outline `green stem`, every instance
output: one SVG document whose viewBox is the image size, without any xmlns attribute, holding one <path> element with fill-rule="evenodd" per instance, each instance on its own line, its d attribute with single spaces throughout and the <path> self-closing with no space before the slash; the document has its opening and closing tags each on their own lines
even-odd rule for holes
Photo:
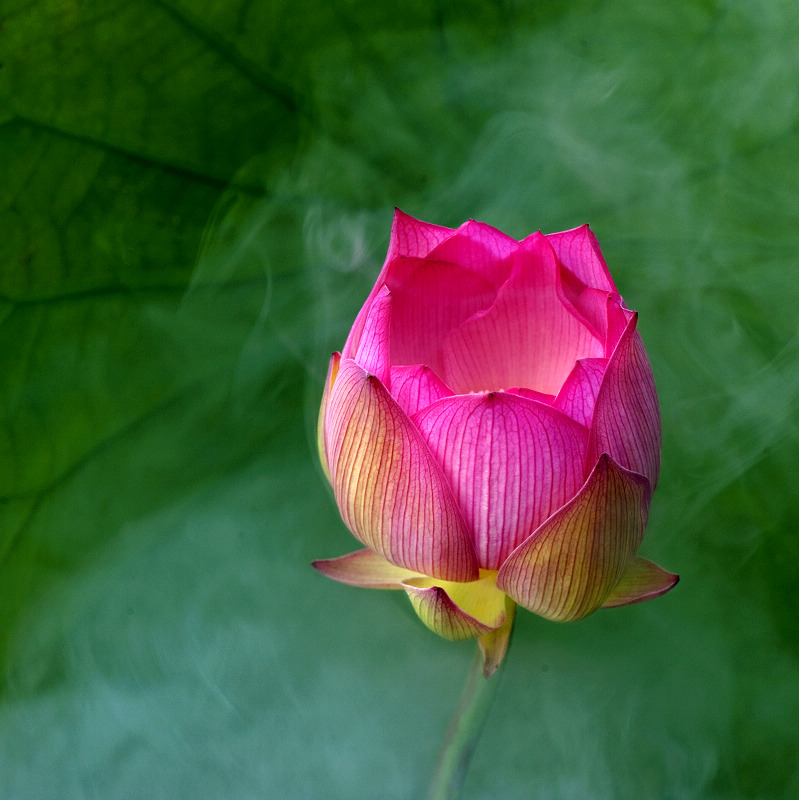
<svg viewBox="0 0 799 800">
<path fill-rule="evenodd" d="M 499 682 L 497 677 L 487 678 L 483 674 L 484 660 L 483 654 L 479 648 L 470 670 L 467 681 L 443 743 L 431 784 L 427 800 L 457 800 L 463 784 L 469 764 L 491 707 Z"/>
</svg>

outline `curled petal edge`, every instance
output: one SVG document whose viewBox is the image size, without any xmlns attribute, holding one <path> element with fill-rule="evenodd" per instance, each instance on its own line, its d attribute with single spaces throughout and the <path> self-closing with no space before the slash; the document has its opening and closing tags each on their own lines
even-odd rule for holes
<svg viewBox="0 0 799 800">
<path fill-rule="evenodd" d="M 332 483 L 325 442 L 325 433 L 326 415 L 330 392 L 337 376 L 341 358 L 341 356 L 338 352 L 334 352 L 331 357 L 322 397 L 317 425 L 317 442 L 320 459 L 323 471 L 328 481 Z"/>
</svg>

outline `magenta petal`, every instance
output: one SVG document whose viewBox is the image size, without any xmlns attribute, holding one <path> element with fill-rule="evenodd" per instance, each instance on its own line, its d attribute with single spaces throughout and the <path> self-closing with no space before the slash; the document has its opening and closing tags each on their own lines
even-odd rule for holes
<svg viewBox="0 0 799 800">
<path fill-rule="evenodd" d="M 586 326 L 597 340 L 604 343 L 607 341 L 608 319 L 608 301 L 611 296 L 607 292 L 582 286 L 568 285 L 565 281 L 561 281 L 560 287 L 561 297 L 564 303 Z M 568 276 L 565 270 L 561 273 L 561 277 Z M 612 352 L 612 345 L 610 350 L 605 350 L 606 355 Z"/>
<path fill-rule="evenodd" d="M 622 466 L 647 477 L 650 484 L 650 492 L 654 490 L 659 475 L 661 439 L 660 419 L 657 396 L 651 367 L 636 326 L 637 317 L 633 315 L 608 363 L 603 381 L 597 396 L 592 424 L 590 431 L 587 463 L 591 464 L 603 453 L 607 453 Z"/>
<path fill-rule="evenodd" d="M 405 257 L 422 258 L 427 256 L 437 245 L 453 236 L 456 230 L 419 220 L 405 213 L 399 209 L 395 209 L 386 263 L 397 257 Z"/>
<path fill-rule="evenodd" d="M 454 234 L 455 230 L 424 222 L 416 219 L 395 208 L 388 251 L 383 267 L 368 298 L 358 314 L 342 351 L 343 358 L 353 358 L 358 347 L 368 312 L 377 294 L 387 282 L 389 274 L 393 268 L 395 260 L 402 257 L 423 258 L 437 245 Z"/>
<path fill-rule="evenodd" d="M 454 393 L 441 380 L 431 368 L 425 365 L 391 366 L 391 394 L 409 417 L 436 401 Z"/>
<path fill-rule="evenodd" d="M 554 406 L 562 411 L 568 416 L 586 427 L 590 427 L 597 395 L 607 366 L 607 359 L 580 359 L 575 365 L 554 402 Z"/>
<path fill-rule="evenodd" d="M 588 616 L 603 604 L 619 583 L 629 566 L 640 543 L 644 531 L 647 482 L 643 476 L 624 470 L 604 454 L 575 498 L 554 514 L 508 557 L 497 574 L 497 586 L 518 603 L 537 614 L 556 621 L 572 621 Z"/>
<path fill-rule="evenodd" d="M 361 542 L 395 565 L 423 574 L 453 581 L 468 581 L 477 578 L 478 569 L 468 530 L 444 475 L 420 434 L 380 381 L 349 359 L 342 359 L 328 399 L 325 429 L 326 449 L 334 492 L 344 523 Z"/>
<path fill-rule="evenodd" d="M 364 370 L 376 376 L 386 388 L 390 389 L 390 347 L 391 313 L 392 298 L 389 290 L 384 286 L 375 297 L 368 311 L 359 344 L 354 359 Z"/>
<path fill-rule="evenodd" d="M 582 484 L 586 429 L 550 406 L 503 392 L 475 395 L 462 395 L 441 399 L 412 418 L 444 470 L 466 521 L 472 531 L 480 567 L 496 570 L 508 555 L 545 519 L 570 499 Z"/>
<path fill-rule="evenodd" d="M 609 358 L 617 346 L 620 339 L 630 322 L 635 315 L 635 312 L 628 309 L 618 300 L 612 297 L 607 297 L 607 317 L 605 347 L 605 352 Z"/>
<path fill-rule="evenodd" d="M 508 278 L 511 267 L 511 258 L 519 247 L 519 242 L 487 224 L 471 220 L 458 228 L 454 235 L 444 241 L 431 251 L 429 257 L 433 259 L 455 263 L 486 278 L 496 289 Z"/>
<path fill-rule="evenodd" d="M 617 291 L 595 236 L 587 224 L 567 231 L 546 235 L 547 239 L 557 255 L 559 261 L 586 286 L 618 295 Z"/>
<path fill-rule="evenodd" d="M 393 365 L 427 364 L 446 381 L 442 372 L 442 345 L 447 335 L 465 320 L 480 310 L 489 307 L 495 298 L 496 292 L 486 279 L 457 265 L 439 261 L 401 258 L 396 261 L 387 282 L 393 296 L 391 340 L 392 346 L 392 361 Z"/>
<path fill-rule="evenodd" d="M 449 335 L 443 349 L 444 370 L 439 374 L 456 393 L 523 387 L 556 396 L 578 358 L 604 356 L 603 345 L 561 300 L 557 293 L 557 265 L 554 253 L 543 235 L 537 233 L 523 241 L 515 257 L 513 271 L 488 310 L 474 315 Z"/>
</svg>

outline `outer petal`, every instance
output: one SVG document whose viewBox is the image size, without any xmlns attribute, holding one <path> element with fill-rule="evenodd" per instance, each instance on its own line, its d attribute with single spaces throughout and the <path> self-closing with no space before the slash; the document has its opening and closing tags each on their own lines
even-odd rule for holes
<svg viewBox="0 0 799 800">
<path fill-rule="evenodd" d="M 506 280 L 510 273 L 512 256 L 519 249 L 519 242 L 489 225 L 472 220 L 465 223 L 451 236 L 435 247 L 429 254 L 429 258 L 457 264 L 471 271 L 479 274 L 497 288 Z"/>
<path fill-rule="evenodd" d="M 480 580 L 465 583 L 443 582 L 424 577 L 406 579 L 403 585 L 417 614 L 426 626 L 444 638 L 455 641 L 482 635 L 499 628 L 506 622 L 506 599 L 504 594 L 495 587 L 495 573 L 482 573 Z"/>
<path fill-rule="evenodd" d="M 332 354 L 330 361 L 324 390 L 321 402 L 317 426 L 317 441 L 321 464 L 325 475 L 330 482 L 331 480 L 330 471 L 325 442 L 325 422 L 329 396 L 332 386 L 336 379 L 338 372 L 341 356 L 337 352 Z"/>
<path fill-rule="evenodd" d="M 391 393 L 409 417 L 436 401 L 442 398 L 453 394 L 452 390 L 447 387 L 430 367 L 418 363 L 418 365 L 397 366 L 391 367 Z"/>
<path fill-rule="evenodd" d="M 586 429 L 549 406 L 520 396 L 500 392 L 443 398 L 412 418 L 441 465 L 471 531 L 480 567 L 494 569 L 548 517 L 574 495 L 582 484 Z"/>
<path fill-rule="evenodd" d="M 389 289 L 384 286 L 376 295 L 367 314 L 362 335 L 354 359 L 363 369 L 377 377 L 386 388 L 390 390 L 390 365 L 391 361 L 390 342 L 392 298 Z"/>
<path fill-rule="evenodd" d="M 523 386 L 546 394 L 557 395 L 577 359 L 604 355 L 603 345 L 561 299 L 557 291 L 558 279 L 555 255 L 544 236 L 536 233 L 522 242 L 515 258 L 512 274 L 500 290 L 491 308 L 468 319 L 449 335 L 443 350 L 444 370 L 441 377 L 458 393 Z"/>
<path fill-rule="evenodd" d="M 556 621 L 578 620 L 591 614 L 606 601 L 628 568 L 644 534 L 647 479 L 621 468 L 608 455 L 603 455 L 580 491 L 572 500 L 549 519 L 511 554 L 498 572 L 497 585 L 517 602 L 537 614 Z"/>
<path fill-rule="evenodd" d="M 468 581 L 477 578 L 477 566 L 468 531 L 446 479 L 422 437 L 396 402 L 376 377 L 367 373 L 352 360 L 342 359 L 328 402 L 325 430 L 326 447 L 334 492 L 344 522 L 359 540 L 394 564 L 416 572 L 449 580 Z"/>
<path fill-rule="evenodd" d="M 603 453 L 607 453 L 623 467 L 646 476 L 650 484 L 650 492 L 654 490 L 659 475 L 661 439 L 659 408 L 652 370 L 640 337 L 636 330 L 637 316 L 633 314 L 609 362 L 597 396 L 589 441 L 587 464 L 591 464 Z"/>
<path fill-rule="evenodd" d="M 370 549 L 363 549 L 337 558 L 312 561 L 312 566 L 327 577 L 346 584 L 365 588 L 386 589 L 401 589 L 403 580 L 420 576 L 415 572 L 392 564 Z"/>
<path fill-rule="evenodd" d="M 618 295 L 617 291 L 595 236 L 587 224 L 580 227 L 566 231 L 547 235 L 547 239 L 563 265 L 588 287 L 599 289 Z"/>
<path fill-rule="evenodd" d="M 666 593 L 678 583 L 680 576 L 668 572 L 649 560 L 639 557 L 635 557 L 622 577 L 619 583 L 604 602 L 602 608 L 617 607 L 652 599 Z"/>
<path fill-rule="evenodd" d="M 554 402 L 554 406 L 562 411 L 571 418 L 587 427 L 590 427 L 597 395 L 607 366 L 607 359 L 582 359 L 577 361 L 573 369 Z"/>
</svg>

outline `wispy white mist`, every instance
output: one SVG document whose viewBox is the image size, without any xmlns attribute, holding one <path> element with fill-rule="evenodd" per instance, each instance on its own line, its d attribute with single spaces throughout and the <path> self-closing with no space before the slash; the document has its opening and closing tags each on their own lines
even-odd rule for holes
<svg viewBox="0 0 799 800">
<path fill-rule="evenodd" d="M 390 798 L 420 797 L 471 651 L 428 635 L 396 595 L 321 584 L 307 562 L 353 548 L 314 464 L 313 428 L 329 354 L 339 349 L 384 260 L 394 205 L 427 221 L 454 226 L 473 216 L 518 237 L 591 223 L 626 302 L 637 311 L 659 390 L 664 428 L 663 470 L 642 552 L 683 576 L 673 593 L 650 604 L 600 613 L 576 626 L 557 626 L 521 613 L 499 695 L 466 789 L 473 798 L 772 799 L 799 795 L 795 724 L 799 714 L 795 539 L 799 377 L 797 234 L 799 21 L 791 4 L 728 2 L 654 6 L 613 3 L 541 4 L 540 16 L 514 26 L 497 14 L 482 26 L 455 9 L 423 27 L 353 20 L 308 47 L 302 90 L 311 109 L 291 156 L 242 167 L 264 192 L 230 188 L 210 223 L 183 301 L 147 309 L 152 330 L 182 357 L 174 397 L 196 401 L 151 409 L 137 430 L 119 432 L 120 441 L 57 489 L 86 499 L 42 514 L 69 512 L 76 526 L 101 516 L 110 542 L 76 573 L 64 576 L 14 635 L 0 743 L 0 797 L 127 797 L 130 785 L 153 797 L 373 798 L 376 781 Z M 111 485 L 109 509 L 91 508 L 97 486 Z M 157 443 L 165 454 L 156 476 L 150 460 Z"/>
</svg>

